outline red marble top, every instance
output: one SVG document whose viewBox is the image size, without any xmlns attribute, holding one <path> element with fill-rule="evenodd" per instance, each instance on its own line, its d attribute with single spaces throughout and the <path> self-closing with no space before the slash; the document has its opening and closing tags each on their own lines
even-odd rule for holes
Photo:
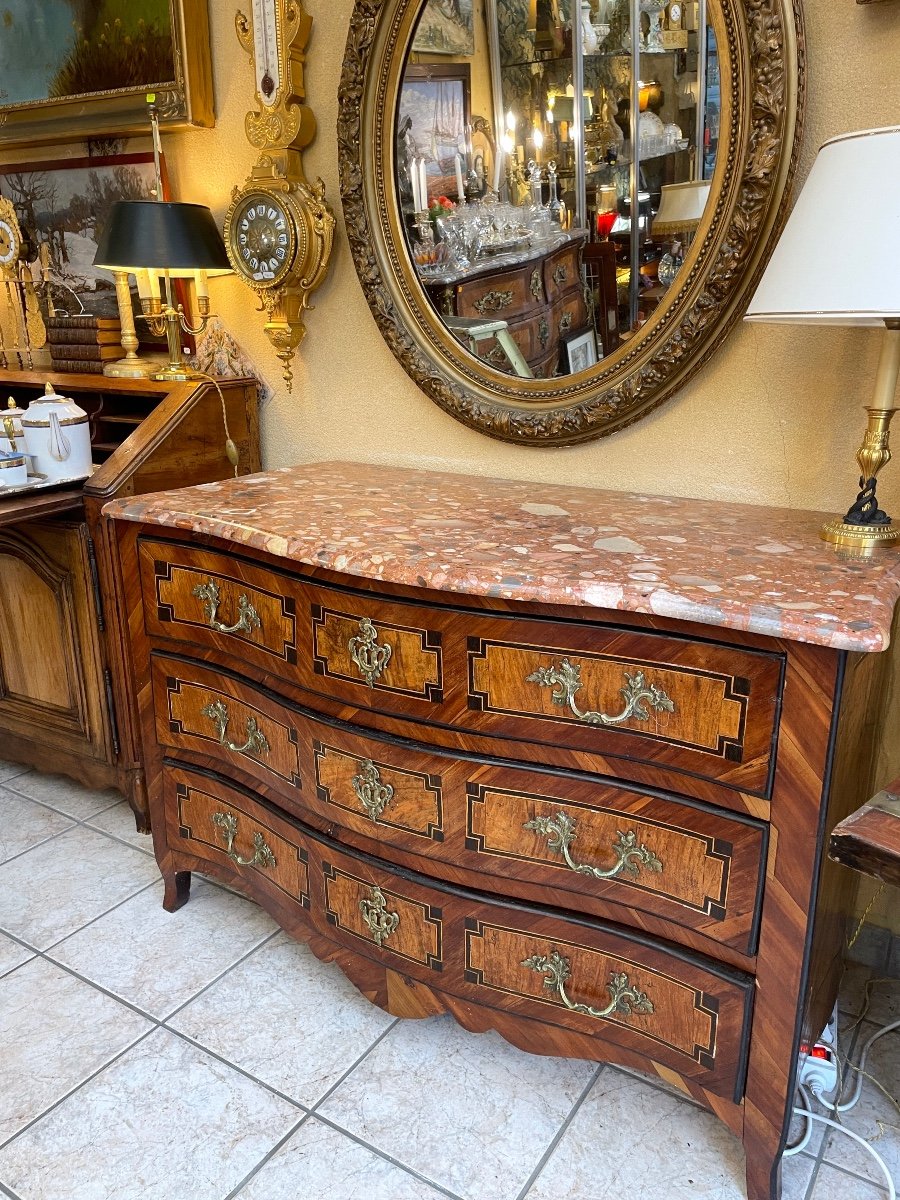
<svg viewBox="0 0 900 1200">
<path fill-rule="evenodd" d="M 882 651 L 888 646 L 894 609 L 900 595 L 900 550 L 886 550 L 867 560 L 843 558 L 817 535 L 825 515 L 812 512 L 634 494 L 329 461 L 294 467 L 185 489 L 114 501 L 104 509 L 108 516 L 216 536 L 287 559 L 359 577 L 452 592 L 646 613 L 855 651 Z"/>
</svg>

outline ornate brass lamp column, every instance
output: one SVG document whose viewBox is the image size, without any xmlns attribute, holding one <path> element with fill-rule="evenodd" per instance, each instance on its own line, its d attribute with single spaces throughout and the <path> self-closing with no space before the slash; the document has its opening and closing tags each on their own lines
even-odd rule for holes
<svg viewBox="0 0 900 1200">
<path fill-rule="evenodd" d="M 856 456 L 861 471 L 859 495 L 843 519 L 838 519 L 825 525 L 821 537 L 840 546 L 868 548 L 900 542 L 900 526 L 879 508 L 876 491 L 877 476 L 892 458 L 889 442 L 890 425 L 896 409 L 895 396 L 900 369 L 900 320 L 885 321 L 886 327 L 877 376 L 873 405 L 867 407 L 868 425 L 863 443 Z"/>
<path fill-rule="evenodd" d="M 868 428 L 856 458 L 860 469 L 859 494 L 844 516 L 828 522 L 821 531 L 822 539 L 860 554 L 900 543 L 900 527 L 879 507 L 876 490 L 878 473 L 890 462 L 889 429 L 897 404 L 896 393 L 900 367 L 900 291 L 892 265 L 900 259 L 900 126 L 842 135 L 823 145 L 748 312 L 748 321 L 876 327 L 883 329 L 883 342 L 872 403 L 867 407 Z M 835 231 L 844 227 L 847 212 L 860 215 L 852 237 L 835 237 Z"/>
</svg>

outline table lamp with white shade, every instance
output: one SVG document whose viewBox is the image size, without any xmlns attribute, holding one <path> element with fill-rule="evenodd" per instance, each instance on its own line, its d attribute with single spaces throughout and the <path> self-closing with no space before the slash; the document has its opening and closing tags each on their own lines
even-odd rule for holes
<svg viewBox="0 0 900 1200">
<path fill-rule="evenodd" d="M 880 359 L 865 438 L 856 458 L 861 472 L 859 495 L 845 516 L 825 524 L 821 537 L 840 546 L 864 552 L 900 543 L 900 523 L 894 522 L 879 508 L 876 493 L 877 474 L 890 460 L 889 427 L 897 406 L 896 392 L 900 366 L 900 126 L 845 134 L 823 144 L 747 313 L 747 320 L 758 322 L 876 327 L 884 330 Z"/>
</svg>

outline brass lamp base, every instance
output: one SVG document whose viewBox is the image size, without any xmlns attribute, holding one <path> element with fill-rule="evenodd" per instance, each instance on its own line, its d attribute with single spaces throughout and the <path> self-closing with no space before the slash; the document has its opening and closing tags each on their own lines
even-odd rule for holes
<svg viewBox="0 0 900 1200">
<path fill-rule="evenodd" d="M 847 523 L 844 519 L 839 517 L 823 526 L 820 536 L 824 540 L 841 548 L 860 554 L 870 553 L 878 549 L 900 544 L 900 525 L 893 521 L 888 525 L 875 526 L 855 525 Z"/>
<path fill-rule="evenodd" d="M 175 368 L 170 366 L 155 372 L 150 377 L 153 381 L 176 382 L 185 382 L 199 380 L 205 377 L 201 374 L 192 370 L 186 363 L 182 363 L 179 367 Z"/>
</svg>

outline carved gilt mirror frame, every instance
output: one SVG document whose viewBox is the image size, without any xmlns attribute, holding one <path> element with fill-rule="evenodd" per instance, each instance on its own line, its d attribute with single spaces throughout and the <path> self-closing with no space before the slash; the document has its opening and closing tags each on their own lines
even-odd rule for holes
<svg viewBox="0 0 900 1200">
<path fill-rule="evenodd" d="M 505 375 L 471 355 L 448 331 L 426 295 L 407 250 L 395 188 L 395 116 L 407 55 L 423 0 L 356 0 L 345 54 L 338 129 L 342 195 L 348 235 L 359 278 L 383 337 L 409 375 L 435 403 L 466 425 L 503 441 L 546 446 L 576 443 L 608 435 L 639 420 L 674 395 L 711 356 L 743 313 L 787 216 L 787 194 L 797 163 L 805 89 L 805 51 L 801 0 L 717 0 L 714 18 L 724 85 L 719 157 L 707 210 L 669 300 L 630 341 L 591 370 L 579 375 L 538 381 Z"/>
</svg>

